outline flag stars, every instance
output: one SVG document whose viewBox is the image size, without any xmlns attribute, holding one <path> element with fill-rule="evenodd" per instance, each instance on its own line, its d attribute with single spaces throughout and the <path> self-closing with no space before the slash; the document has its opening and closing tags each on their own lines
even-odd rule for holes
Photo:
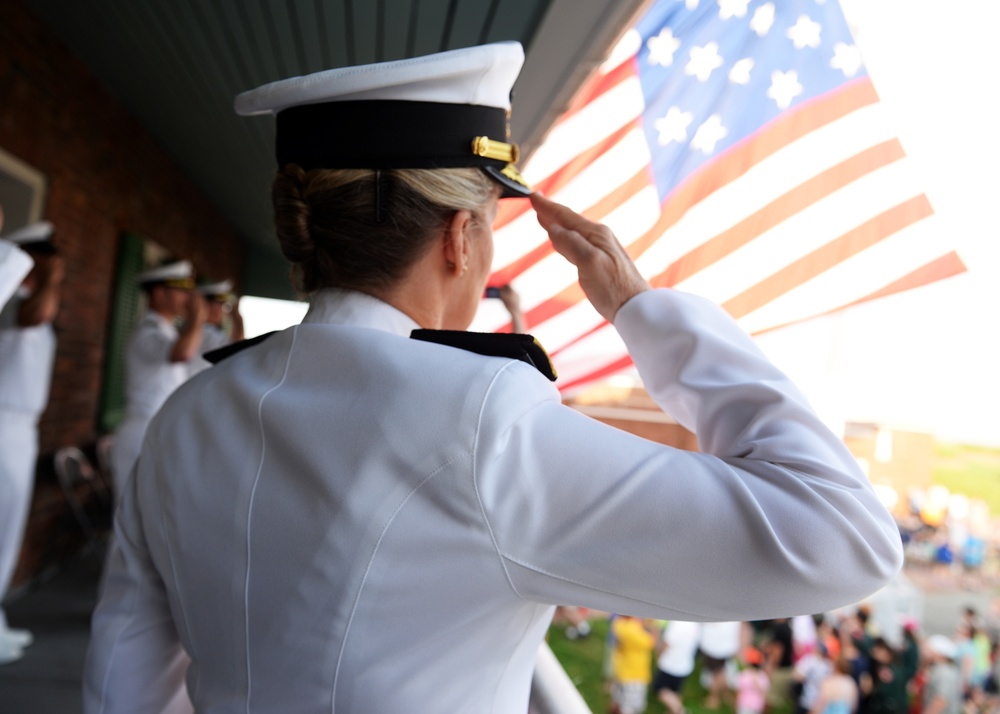
<svg viewBox="0 0 1000 714">
<path fill-rule="evenodd" d="M 787 32 L 787 37 L 791 39 L 796 49 L 802 49 L 806 47 L 817 48 L 820 44 L 821 26 L 819 23 L 812 20 L 806 15 L 800 15 L 795 25 L 790 28 Z"/>
<path fill-rule="evenodd" d="M 688 10 L 693 10 L 697 8 L 700 0 L 680 0 L 684 2 Z"/>
<path fill-rule="evenodd" d="M 829 64 L 831 68 L 839 69 L 844 73 L 845 77 L 853 77 L 863 65 L 860 52 L 856 46 L 840 42 L 834 44 L 834 55 Z"/>
<path fill-rule="evenodd" d="M 715 151 L 716 144 L 728 134 L 728 130 L 722 125 L 722 120 L 720 114 L 713 114 L 702 124 L 698 128 L 690 144 L 691 149 L 697 151 L 702 151 L 705 155 L 709 155 Z"/>
<path fill-rule="evenodd" d="M 745 85 L 750 83 L 750 73 L 754 65 L 754 60 L 751 58 L 744 58 L 737 61 L 731 69 L 728 76 L 730 81 L 736 84 Z"/>
<path fill-rule="evenodd" d="M 680 143 L 687 140 L 687 129 L 693 120 L 693 115 L 688 112 L 683 112 L 678 106 L 672 106 L 664 117 L 655 120 L 654 127 L 658 132 L 658 145 L 665 146 L 672 142 Z"/>
<path fill-rule="evenodd" d="M 718 45 L 714 42 L 710 42 L 702 47 L 693 47 L 690 51 L 690 59 L 684 70 L 685 74 L 696 77 L 699 81 L 703 82 L 707 81 L 714 70 L 722 66 L 723 62 L 723 58 L 718 54 Z"/>
<path fill-rule="evenodd" d="M 648 39 L 646 44 L 649 51 L 648 60 L 650 64 L 655 64 L 664 67 L 668 67 L 672 65 L 675 52 L 679 49 L 682 43 L 681 40 L 674 37 L 671 28 L 666 27 L 657 35 Z"/>
<path fill-rule="evenodd" d="M 735 17 L 742 18 L 746 16 L 749 0 L 718 0 L 719 10 L 719 19 L 726 20 Z"/>
<path fill-rule="evenodd" d="M 798 80 L 798 73 L 794 69 L 787 72 L 773 71 L 771 77 L 771 84 L 767 91 L 767 96 L 775 101 L 778 107 L 782 109 L 788 108 L 791 104 L 793 99 L 803 93 L 803 87 Z"/>
<path fill-rule="evenodd" d="M 758 7 L 755 11 L 750 23 L 750 27 L 758 36 L 763 37 L 768 34 L 774 23 L 775 17 L 775 6 L 771 1 Z"/>
</svg>

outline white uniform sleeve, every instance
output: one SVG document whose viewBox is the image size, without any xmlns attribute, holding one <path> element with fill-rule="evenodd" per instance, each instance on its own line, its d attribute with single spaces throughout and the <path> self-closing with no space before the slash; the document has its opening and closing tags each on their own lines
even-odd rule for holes
<svg viewBox="0 0 1000 714">
<path fill-rule="evenodd" d="M 84 711 L 88 714 L 133 714 L 137 712 L 156 712 L 164 714 L 188 714 L 194 711 L 183 680 L 190 660 L 182 647 L 170 612 L 164 586 L 150 559 L 141 525 L 141 516 L 135 507 L 135 474 L 132 474 L 122 507 L 117 508 L 114 539 L 105 569 L 100 599 L 92 620 L 92 635 L 85 662 L 84 677 Z"/>
<path fill-rule="evenodd" d="M 719 307 L 697 297 L 665 289 L 639 294 L 620 310 L 615 322 L 653 398 L 680 423 L 696 433 L 702 453 L 680 451 L 610 428 L 531 390 L 519 363 L 500 373 L 483 410 L 476 462 L 478 494 L 511 586 L 526 599 L 667 619 L 698 620 L 751 620 L 818 612 L 856 602 L 886 584 L 902 566 L 902 548 L 897 528 L 846 448 L 821 422 L 791 382 L 766 359 L 751 340 Z"/>
<path fill-rule="evenodd" d="M 172 336 L 155 326 L 143 324 L 133 337 L 133 342 L 130 348 L 142 359 L 145 364 L 157 365 L 170 362 L 170 355 L 176 342 L 176 336 Z"/>
</svg>

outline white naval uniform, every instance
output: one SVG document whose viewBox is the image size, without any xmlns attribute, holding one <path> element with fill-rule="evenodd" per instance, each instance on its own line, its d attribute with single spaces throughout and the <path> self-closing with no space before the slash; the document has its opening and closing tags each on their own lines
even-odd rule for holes
<svg viewBox="0 0 1000 714">
<path fill-rule="evenodd" d="M 857 601 L 885 584 L 902 566 L 898 529 L 842 443 L 824 427 L 800 394 L 720 308 L 694 296 L 658 289 L 638 295 L 621 308 L 615 322 L 652 396 L 697 436 L 705 454 L 673 449 L 606 426 L 562 405 L 557 388 L 526 363 L 406 338 L 415 323 L 395 309 L 368 296 L 329 290 L 316 296 L 304 322 L 234 356 L 181 387 L 155 419 L 117 520 L 117 543 L 94 619 L 85 675 L 85 710 L 105 713 L 185 709 L 182 680 L 199 712 L 525 712 L 535 657 L 557 602 L 662 619 L 747 620 L 818 611 Z"/>
<path fill-rule="evenodd" d="M 47 404 L 56 344 L 54 330 L 49 323 L 28 327 L 18 327 L 17 320 L 19 308 L 30 293 L 21 287 L 0 311 L 0 601 L 7 590 L 17 563 L 30 507 L 38 450 L 38 421 Z M 7 628 L 5 613 L 0 606 L 0 631 Z"/>
<path fill-rule="evenodd" d="M 120 499 L 126 481 L 138 457 L 145 432 L 150 420 L 176 388 L 185 382 L 189 375 L 189 362 L 171 362 L 170 354 L 179 336 L 178 330 L 170 320 L 153 311 L 148 311 L 130 337 L 126 350 L 126 399 L 125 416 L 115 433 L 111 456 L 113 477 L 116 497 Z"/>
<path fill-rule="evenodd" d="M 189 375 L 192 376 L 210 367 L 211 363 L 204 359 L 202 355 L 230 344 L 232 341 L 229 334 L 220 326 L 207 323 L 203 325 L 202 333 L 202 337 L 199 355 L 192 359 L 189 364 Z"/>
</svg>

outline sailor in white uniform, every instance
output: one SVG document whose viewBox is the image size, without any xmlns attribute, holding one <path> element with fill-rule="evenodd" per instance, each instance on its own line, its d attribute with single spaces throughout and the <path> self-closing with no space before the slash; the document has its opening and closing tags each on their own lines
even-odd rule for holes
<svg viewBox="0 0 1000 714">
<path fill-rule="evenodd" d="M 196 290 L 205 303 L 206 314 L 199 356 L 190 362 L 190 371 L 191 377 L 207 368 L 212 364 L 204 359 L 203 355 L 230 344 L 244 340 L 244 329 L 242 317 L 239 310 L 239 299 L 232 293 L 233 285 L 231 279 L 222 281 L 200 284 Z"/>
<path fill-rule="evenodd" d="M 253 342 L 180 388 L 154 420 L 115 525 L 120 550 L 109 564 L 85 669 L 86 712 L 183 711 L 226 712 L 525 712 L 536 654 L 557 603 L 664 619 L 739 620 L 818 611 L 855 601 L 888 583 L 903 562 L 899 532 L 848 451 L 811 410 L 802 395 L 720 308 L 698 297 L 647 286 L 610 230 L 540 197 L 530 199 L 556 250 L 576 266 L 587 298 L 620 332 L 653 398 L 698 437 L 704 454 L 677 450 L 616 430 L 563 406 L 545 355 L 530 336 L 464 334 L 483 294 L 493 255 L 492 230 L 498 196 L 525 195 L 505 133 L 510 90 L 523 59 L 519 44 L 503 43 L 278 82 L 238 98 L 240 112 L 276 111 L 279 172 L 273 190 L 278 238 L 312 304 L 302 324 Z"/>
<path fill-rule="evenodd" d="M 142 441 L 149 421 L 175 389 L 188 379 L 191 362 L 199 355 L 205 311 L 202 301 L 192 294 L 195 285 L 192 264 L 187 261 L 174 261 L 143 272 L 136 279 L 147 295 L 147 312 L 130 337 L 126 349 L 126 403 L 124 419 L 116 430 L 112 450 L 112 470 L 116 499 L 120 499 L 126 481 L 139 454 Z M 176 322 L 182 319 L 181 328 L 176 327 Z"/>
<path fill-rule="evenodd" d="M 24 227 L 6 238 L 33 258 L 34 266 L 14 294 L 0 309 L 0 601 L 7 592 L 18 560 L 31 502 L 38 451 L 38 421 L 47 404 L 56 344 L 52 323 L 58 313 L 61 287 L 65 271 L 64 262 L 51 241 L 53 225 L 44 221 Z M 0 664 L 20 659 L 23 649 L 33 641 L 32 633 L 8 627 L 4 610 L 0 606 Z"/>
</svg>

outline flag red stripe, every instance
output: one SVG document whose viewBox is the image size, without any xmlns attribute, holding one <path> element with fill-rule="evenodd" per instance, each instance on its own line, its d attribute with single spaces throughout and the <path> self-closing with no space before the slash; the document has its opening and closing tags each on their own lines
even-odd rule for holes
<svg viewBox="0 0 1000 714">
<path fill-rule="evenodd" d="M 658 287 L 671 287 L 712 264 L 798 213 L 838 190 L 867 174 L 903 158 L 905 154 L 899 140 L 893 139 L 867 149 L 802 183 L 730 228 L 708 240 L 674 262 L 662 273 L 651 279 L 651 284 Z"/>
<path fill-rule="evenodd" d="M 595 73 L 583 86 L 574 97 L 566 111 L 555 124 L 558 125 L 581 110 L 588 104 L 626 80 L 637 75 L 634 57 L 623 62 L 613 69 L 605 74 Z"/>
<path fill-rule="evenodd" d="M 932 214 L 931 206 L 926 196 L 921 194 L 890 209 L 789 265 L 723 304 L 724 308 L 737 319 L 748 314 L 814 278 L 850 257 L 875 244 L 892 234 Z"/>
<path fill-rule="evenodd" d="M 617 373 L 633 364 L 631 357 L 627 353 L 625 355 L 604 366 L 597 369 L 592 372 L 580 377 L 578 377 L 564 384 L 557 384 L 560 391 L 566 391 L 578 385 L 583 384 Z"/>
<path fill-rule="evenodd" d="M 548 196 L 561 189 L 595 161 L 620 142 L 627 134 L 638 126 L 640 119 L 635 119 L 594 145 L 577 155 L 569 162 L 533 186 L 533 190 Z M 494 231 L 498 230 L 530 209 L 530 202 L 526 200 L 505 200 L 500 202 L 497 217 L 494 223 Z"/>
<path fill-rule="evenodd" d="M 557 348 L 550 353 L 550 357 L 555 357 L 568 348 L 601 329 L 609 323 L 606 320 L 602 319 L 598 324 L 578 335 L 565 344 Z"/>
<path fill-rule="evenodd" d="M 842 306 L 820 313 L 809 318 L 830 315 L 850 307 L 862 304 L 866 302 L 916 288 L 963 273 L 968 269 L 956 252 L 953 251 L 928 263 L 872 293 Z M 752 333 L 756 336 L 794 324 L 802 320 L 798 320 L 774 326 Z"/>
<path fill-rule="evenodd" d="M 814 131 L 861 108 L 877 102 L 878 98 L 870 81 L 866 77 L 841 87 L 781 115 L 755 134 L 719 155 L 717 160 L 703 166 L 677 187 L 663 202 L 663 214 L 669 221 L 659 232 L 655 229 L 646 234 L 636 246 L 634 257 L 640 254 L 659 238 L 660 234 L 675 223 L 687 210 L 721 188 L 745 174 L 749 169 L 786 146 Z"/>
<path fill-rule="evenodd" d="M 875 299 L 912 289 L 966 272 L 967 268 L 964 263 L 954 250 L 947 254 L 906 275 L 902 278 L 867 296 L 848 304 L 851 306 Z"/>
<path fill-rule="evenodd" d="M 600 222 L 613 210 L 624 203 L 650 184 L 650 179 L 645 168 L 631 178 L 615 187 L 613 191 L 605 196 L 596 204 L 581 214 L 593 221 Z M 553 252 L 552 244 L 546 240 L 533 249 L 506 266 L 491 275 L 489 281 L 490 285 L 507 285 L 515 278 Z"/>
<path fill-rule="evenodd" d="M 628 253 L 634 261 L 653 244 L 694 205 L 747 171 L 756 163 L 766 158 L 793 141 L 808 133 L 878 100 L 870 81 L 863 77 L 781 116 L 768 125 L 749 140 L 733 146 L 716 161 L 706 165 L 686 179 L 663 203 L 663 209 L 655 225 L 642 236 L 627 246 Z M 526 312 L 525 317 L 530 325 L 536 325 L 553 317 L 583 299 L 583 293 L 575 283 Z"/>
<path fill-rule="evenodd" d="M 775 293 L 768 301 L 809 280 L 841 261 L 925 216 L 919 214 L 922 210 L 930 211 L 930 206 L 925 196 L 918 196 L 910 201 L 893 208 L 798 261 L 742 294 L 749 297 L 755 289 L 768 285 Z M 605 320 L 598 325 L 575 337 L 552 352 L 553 357 L 606 325 Z M 655 287 L 672 287 L 680 280 L 667 280 L 668 270 L 649 282 Z M 886 153 L 888 157 L 903 149 L 893 140 L 874 148 L 889 149 Z M 814 274 L 800 273 L 803 265 L 810 266 Z M 867 241 L 852 241 L 851 237 L 861 233 Z M 870 300 L 880 297 L 884 293 L 875 293 L 862 300 Z M 923 284 L 918 283 L 898 288 L 893 291 L 903 290 Z M 850 243 L 851 253 L 844 253 L 844 243 Z M 744 309 L 737 317 L 750 313 L 752 309 Z M 824 259 L 834 259 L 827 265 L 821 264 Z M 759 295 L 767 296 L 769 291 L 763 290 Z M 891 148 L 889 144 L 896 144 L 898 149 Z M 876 231 L 888 231 L 880 236 Z M 932 277 L 923 282 L 940 279 Z M 740 300 L 739 295 L 729 302 Z M 753 308 L 761 307 L 765 301 Z M 725 305 L 730 310 L 730 302 Z"/>
<path fill-rule="evenodd" d="M 911 272 L 905 276 L 870 294 L 845 305 L 804 319 L 829 315 L 859 304 L 919 287 L 960 274 L 967 269 L 960 257 L 953 251 Z M 569 382 L 557 385 L 562 392 L 579 385 L 619 372 L 632 364 L 631 358 L 625 355 L 590 373 L 580 376 Z M 799 320 L 768 328 L 752 333 L 756 336 L 804 321 Z M 591 334 L 607 323 L 603 323 L 586 334 Z"/>
<path fill-rule="evenodd" d="M 591 102 L 629 78 L 636 75 L 631 61 L 626 61 L 607 74 L 593 76 L 579 92 L 566 112 L 559 118 L 554 126 L 558 126 Z M 586 161 L 582 162 L 579 156 L 559 171 L 564 172 L 562 181 L 550 183 L 551 176 L 536 184 L 533 188 L 547 195 L 559 189 L 588 165 Z M 495 230 L 505 225 L 529 209 L 529 201 L 512 199 L 501 202 L 494 226 Z M 602 154 L 621 139 L 629 130 L 638 124 L 640 118 L 636 117 L 625 126 L 600 143 L 605 147 L 590 157 L 590 161 Z M 575 171 L 569 172 L 566 167 L 576 165 Z"/>
</svg>

